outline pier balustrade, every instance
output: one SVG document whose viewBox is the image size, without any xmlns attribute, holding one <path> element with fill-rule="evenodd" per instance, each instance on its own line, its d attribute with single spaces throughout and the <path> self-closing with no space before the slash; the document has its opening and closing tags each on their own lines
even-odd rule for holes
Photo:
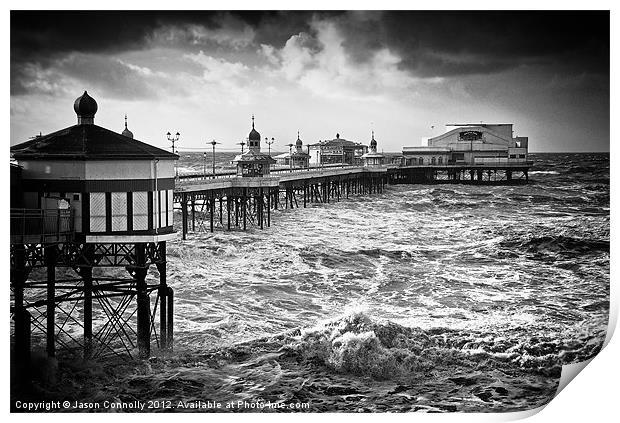
<svg viewBox="0 0 620 423">
<path fill-rule="evenodd" d="M 20 243 L 25 244 L 68 241 L 73 239 L 75 233 L 74 226 L 74 210 L 70 209 L 23 209 L 12 208 L 10 211 L 10 233 L 11 243 Z"/>
</svg>

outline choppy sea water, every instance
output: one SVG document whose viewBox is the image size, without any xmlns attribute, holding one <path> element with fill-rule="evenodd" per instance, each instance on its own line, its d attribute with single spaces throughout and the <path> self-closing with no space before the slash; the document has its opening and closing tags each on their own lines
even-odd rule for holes
<svg viewBox="0 0 620 423">
<path fill-rule="evenodd" d="M 274 212 L 270 229 L 190 234 L 187 241 L 168 242 L 168 282 L 175 290 L 175 353 L 142 363 L 106 364 L 87 370 L 69 366 L 62 370 L 72 389 L 84 399 L 144 400 L 183 401 L 307 403 L 301 411 L 513 411 L 535 408 L 553 399 L 563 364 L 584 360 L 597 354 L 605 338 L 609 305 L 609 154 L 536 154 L 528 186 L 413 185 L 388 186 L 384 193 L 349 198 L 340 202 Z M 186 168 L 201 167 L 201 155 L 185 155 L 179 165 Z M 231 411 L 273 411 L 240 407 Z M 80 382 L 86 371 L 91 382 Z"/>
</svg>

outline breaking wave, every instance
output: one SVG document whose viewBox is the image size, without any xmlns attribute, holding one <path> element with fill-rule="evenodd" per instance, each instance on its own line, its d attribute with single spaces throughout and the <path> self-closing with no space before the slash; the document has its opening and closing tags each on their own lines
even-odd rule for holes
<svg viewBox="0 0 620 423">
<path fill-rule="evenodd" d="M 521 338 L 510 338 L 506 335 L 469 331 L 461 331 L 439 328 L 425 330 L 418 328 L 402 326 L 393 322 L 374 320 L 363 312 L 354 312 L 311 328 L 301 329 L 298 341 L 288 347 L 307 361 L 323 365 L 337 372 L 371 377 L 380 380 L 392 380 L 408 383 L 425 376 L 429 371 L 455 369 L 496 369 L 508 365 L 524 371 L 551 376 L 560 376 L 561 365 L 590 358 L 599 351 L 605 336 L 605 322 L 596 322 L 592 327 L 576 329 L 583 342 L 565 343 L 562 337 L 552 334 L 548 336 L 528 336 L 525 332 Z M 593 338 L 592 328 L 597 334 Z M 595 339 L 589 343 L 586 339 Z"/>
</svg>

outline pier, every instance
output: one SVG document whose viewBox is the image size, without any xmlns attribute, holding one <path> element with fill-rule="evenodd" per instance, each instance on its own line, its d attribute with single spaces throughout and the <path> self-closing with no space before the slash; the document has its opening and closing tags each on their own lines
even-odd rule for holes
<svg viewBox="0 0 620 423">
<path fill-rule="evenodd" d="M 351 195 L 360 195 L 382 193 L 386 185 L 403 184 L 447 184 L 451 183 L 489 185 L 506 185 L 528 183 L 528 171 L 533 162 L 510 163 L 488 162 L 483 164 L 411 165 L 362 166 L 342 165 L 325 167 L 272 170 L 269 176 L 249 178 L 239 177 L 233 172 L 214 175 L 181 175 L 176 181 L 174 193 L 175 210 L 180 211 L 182 219 L 182 239 L 186 240 L 188 232 L 207 231 L 213 232 L 217 228 L 228 230 L 240 229 L 245 230 L 250 226 L 262 228 L 271 226 L 271 213 L 279 208 L 307 207 L 309 203 L 327 203 L 347 198 Z"/>
<path fill-rule="evenodd" d="M 280 209 L 306 207 L 311 203 L 327 203 L 347 198 L 351 195 L 359 195 L 383 192 L 387 178 L 387 170 L 382 168 L 370 168 L 346 166 L 321 169 L 300 169 L 277 171 L 272 171 L 269 176 L 249 178 L 239 177 L 233 174 L 225 174 L 210 178 L 202 175 L 180 177 L 174 191 L 174 201 L 182 215 L 182 239 L 185 240 L 191 224 L 191 231 L 208 227 L 211 233 L 216 226 L 227 230 L 238 229 L 246 230 L 250 225 L 262 229 L 271 225 L 271 212 Z"/>
<path fill-rule="evenodd" d="M 166 243 L 185 241 L 190 233 L 270 228 L 276 211 L 342 201 L 354 196 L 382 194 L 390 184 L 460 184 L 504 185 L 528 183 L 528 170 L 534 163 L 520 158 L 474 158 L 465 163 L 464 156 L 435 149 L 415 152 L 416 158 L 386 163 L 386 157 L 378 151 L 373 131 L 370 148 L 338 137 L 316 145 L 316 163 L 310 164 L 311 155 L 302 152 L 302 142 L 298 135 L 295 152 L 280 158 L 289 168 L 271 169 L 278 162 L 260 150 L 261 137 L 252 124 L 247 151 L 235 157 L 236 170 L 217 174 L 177 175 L 175 164 L 179 156 L 134 139 L 126 120 L 123 132 L 117 133 L 93 124 L 98 104 L 85 92 L 74 104 L 78 124 L 47 135 L 37 137 L 11 148 L 17 163 L 11 164 L 11 234 L 10 263 L 13 378 L 28 380 L 30 353 L 35 348 L 44 348 L 48 357 L 56 357 L 59 352 L 90 359 L 114 356 L 149 358 L 156 349 L 163 353 L 171 352 L 174 344 L 174 292 L 167 282 Z M 181 216 L 181 236 L 179 241 L 173 223 L 175 212 Z"/>
</svg>

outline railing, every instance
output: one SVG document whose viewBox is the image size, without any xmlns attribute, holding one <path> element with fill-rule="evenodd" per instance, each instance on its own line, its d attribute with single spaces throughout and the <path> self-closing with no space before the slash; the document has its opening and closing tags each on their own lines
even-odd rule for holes
<svg viewBox="0 0 620 423">
<path fill-rule="evenodd" d="M 237 177 L 237 173 L 233 170 L 228 172 L 222 172 L 214 174 L 212 173 L 199 173 L 179 175 L 178 180 L 179 183 L 192 183 L 195 181 L 206 181 L 210 180 Z M 272 169 L 270 170 L 270 174 L 265 176 L 277 174 L 278 175 L 313 171 L 317 171 L 329 169 L 351 168 L 360 167 L 348 164 L 329 164 L 329 165 L 305 167 Z"/>
<path fill-rule="evenodd" d="M 11 243 L 37 243 L 59 241 L 65 241 L 72 238 L 74 234 L 74 211 L 70 209 L 11 209 L 10 216 L 10 231 Z"/>
</svg>

